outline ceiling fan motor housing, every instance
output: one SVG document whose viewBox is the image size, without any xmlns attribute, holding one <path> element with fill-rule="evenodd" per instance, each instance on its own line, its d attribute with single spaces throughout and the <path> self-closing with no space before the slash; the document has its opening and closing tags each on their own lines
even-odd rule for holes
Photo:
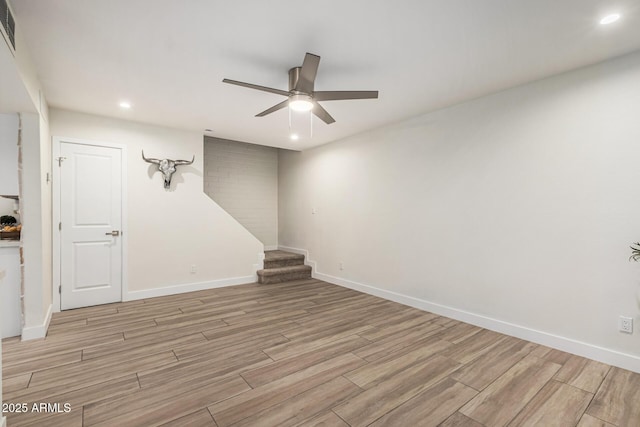
<svg viewBox="0 0 640 427">
<path fill-rule="evenodd" d="M 302 67 L 294 67 L 289 70 L 289 91 L 293 93 L 305 93 L 299 91 L 295 89 L 297 85 L 300 78 L 300 72 Z M 308 93 L 308 95 L 312 95 L 312 93 Z M 313 81 L 311 84 L 313 88 Z"/>
</svg>

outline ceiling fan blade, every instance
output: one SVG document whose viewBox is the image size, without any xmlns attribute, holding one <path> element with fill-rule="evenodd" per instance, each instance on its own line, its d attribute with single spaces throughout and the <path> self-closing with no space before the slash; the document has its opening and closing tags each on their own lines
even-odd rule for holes
<svg viewBox="0 0 640 427">
<path fill-rule="evenodd" d="M 256 115 L 256 117 L 262 117 L 272 113 L 288 106 L 289 99 L 288 101 L 288 99 Z"/>
<path fill-rule="evenodd" d="M 282 90 L 267 87 L 248 83 L 227 79 L 223 79 L 224 84 L 225 83 L 236 85 L 249 88 L 267 92 L 285 96 L 289 97 L 289 92 Z"/>
<path fill-rule="evenodd" d="M 335 119 L 319 104 L 314 102 L 314 106 L 312 112 L 323 121 L 327 124 L 331 124 L 335 122 Z"/>
<path fill-rule="evenodd" d="M 306 53 L 300 72 L 298 81 L 294 89 L 295 90 L 305 93 L 309 94 L 313 93 L 314 85 L 320 60 L 320 56 L 315 55 L 310 53 Z"/>
<path fill-rule="evenodd" d="M 314 99 L 318 101 L 343 100 L 366 99 L 374 99 L 378 98 L 378 91 L 318 91 L 313 94 Z"/>
</svg>

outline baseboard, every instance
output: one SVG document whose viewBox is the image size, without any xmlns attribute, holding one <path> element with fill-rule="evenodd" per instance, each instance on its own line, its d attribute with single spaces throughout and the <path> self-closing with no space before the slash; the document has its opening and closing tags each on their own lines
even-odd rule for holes
<svg viewBox="0 0 640 427">
<path fill-rule="evenodd" d="M 601 347 L 591 344 L 537 330 L 496 319 L 413 297 L 321 273 L 314 270 L 313 278 L 382 298 L 415 308 L 451 318 L 487 329 L 550 347 L 632 371 L 640 374 L 640 357 Z"/>
<path fill-rule="evenodd" d="M 25 327 L 22 329 L 21 340 L 24 341 L 36 339 L 40 339 L 46 337 L 46 336 L 51 319 L 53 311 L 53 304 L 50 304 L 46 313 L 45 318 L 42 324 L 37 326 Z"/>
<path fill-rule="evenodd" d="M 245 276 L 240 277 L 201 282 L 191 283 L 169 286 L 136 291 L 130 291 L 125 295 L 123 297 L 123 301 L 129 301 L 178 294 L 196 291 L 218 288 L 242 284 L 255 283 L 256 276 Z"/>
<path fill-rule="evenodd" d="M 264 249 L 266 251 L 277 250 L 279 249 L 278 245 L 271 245 L 269 246 L 265 246 Z"/>
</svg>

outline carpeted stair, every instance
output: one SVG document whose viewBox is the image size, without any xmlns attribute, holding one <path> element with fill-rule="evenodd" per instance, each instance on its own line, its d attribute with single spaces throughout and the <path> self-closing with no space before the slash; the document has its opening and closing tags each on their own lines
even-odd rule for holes
<svg viewBox="0 0 640 427">
<path fill-rule="evenodd" d="M 270 284 L 302 279 L 307 279 L 311 278 L 311 266 L 304 265 L 305 255 L 298 254 L 277 250 L 265 251 L 264 269 L 257 271 L 259 284 Z"/>
</svg>

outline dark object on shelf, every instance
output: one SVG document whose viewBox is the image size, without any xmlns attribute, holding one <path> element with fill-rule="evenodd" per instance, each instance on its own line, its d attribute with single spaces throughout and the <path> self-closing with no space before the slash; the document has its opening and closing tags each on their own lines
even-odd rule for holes
<svg viewBox="0 0 640 427">
<path fill-rule="evenodd" d="M 8 215 L 2 215 L 4 216 L 0 216 L 0 225 L 15 225 L 17 222 L 16 218 L 12 216 Z"/>
</svg>

